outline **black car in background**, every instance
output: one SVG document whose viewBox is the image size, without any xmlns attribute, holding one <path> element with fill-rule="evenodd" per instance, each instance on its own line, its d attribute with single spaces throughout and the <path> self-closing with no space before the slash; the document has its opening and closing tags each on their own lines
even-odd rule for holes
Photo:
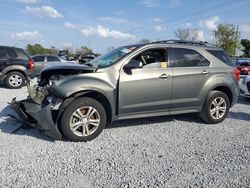
<svg viewBox="0 0 250 188">
<path fill-rule="evenodd" d="M 0 81 L 4 81 L 6 85 L 10 88 L 15 89 L 20 88 L 25 84 L 25 80 L 29 77 L 34 75 L 35 69 L 35 65 L 31 57 L 28 55 L 26 51 L 20 48 L 4 46 L 0 46 Z"/>
</svg>

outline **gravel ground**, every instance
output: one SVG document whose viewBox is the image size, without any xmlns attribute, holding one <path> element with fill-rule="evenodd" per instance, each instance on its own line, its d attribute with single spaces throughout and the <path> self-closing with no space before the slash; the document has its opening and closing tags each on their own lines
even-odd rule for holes
<svg viewBox="0 0 250 188">
<path fill-rule="evenodd" d="M 225 187 L 250 187 L 250 100 L 240 98 L 239 103 L 232 108 L 228 119 L 217 125 L 204 125 L 200 119 L 191 115 L 172 116 L 141 119 L 116 122 L 111 128 L 105 130 L 97 139 L 87 143 L 75 143 L 64 141 L 54 141 L 37 130 L 31 129 L 18 131 L 15 135 L 10 132 L 20 125 L 15 119 L 8 117 L 8 114 L 14 114 L 7 104 L 13 97 L 24 98 L 28 95 L 25 88 L 18 90 L 9 90 L 1 86 L 0 91 L 0 176 L 0 187 L 109 187 Z"/>
</svg>

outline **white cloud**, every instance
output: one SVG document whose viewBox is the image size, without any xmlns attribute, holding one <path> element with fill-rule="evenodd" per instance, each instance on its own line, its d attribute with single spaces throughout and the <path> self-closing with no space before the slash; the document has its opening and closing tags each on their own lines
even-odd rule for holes
<svg viewBox="0 0 250 188">
<path fill-rule="evenodd" d="M 181 27 L 186 28 L 191 28 L 192 26 L 192 24 L 188 22 L 187 23 L 183 23 L 182 22 Z"/>
<path fill-rule="evenodd" d="M 41 1 L 39 0 L 15 0 L 18 2 L 28 4 L 33 4 L 38 3 Z"/>
<path fill-rule="evenodd" d="M 101 20 L 110 22 L 116 24 L 128 24 L 128 21 L 127 20 L 122 18 L 108 17 L 100 17 L 99 19 Z"/>
<path fill-rule="evenodd" d="M 64 28 L 71 29 L 77 28 L 76 27 L 76 25 L 75 25 L 70 22 L 65 22 L 64 24 Z"/>
<path fill-rule="evenodd" d="M 18 40 L 29 40 L 27 41 L 37 40 L 41 38 L 42 37 L 40 33 L 37 31 L 23 31 L 25 32 L 16 33 L 11 35 L 11 38 Z"/>
<path fill-rule="evenodd" d="M 196 30 L 197 38 L 197 40 L 202 41 L 207 41 L 205 40 L 204 31 L 200 30 Z"/>
<path fill-rule="evenodd" d="M 106 38 L 121 39 L 129 39 L 131 38 L 131 34 L 127 33 L 124 33 L 120 31 L 114 30 L 112 30 L 108 28 L 106 28 L 100 25 L 96 26 L 98 27 L 88 26 L 85 27 L 87 28 L 81 29 L 81 33 L 86 36 L 89 36 L 94 35 L 98 36 L 102 38 Z M 134 34 L 132 37 L 135 38 Z"/>
<path fill-rule="evenodd" d="M 166 31 L 166 27 L 159 25 L 157 26 L 155 26 L 154 29 L 159 32 L 161 32 Z"/>
<path fill-rule="evenodd" d="M 200 20 L 200 24 L 201 26 L 205 26 L 207 29 L 212 30 L 216 28 L 220 20 L 221 19 L 217 16 L 215 16 L 206 20 Z"/>
<path fill-rule="evenodd" d="M 163 21 L 163 19 L 159 18 L 153 18 L 149 20 L 157 23 L 162 23 Z"/>
<path fill-rule="evenodd" d="M 250 21 L 245 23 L 244 23 L 239 26 L 239 27 L 241 38 L 250 38 Z"/>
<path fill-rule="evenodd" d="M 26 9 L 25 7 L 26 12 L 33 14 L 40 17 L 46 17 L 57 18 L 61 18 L 64 16 L 61 14 L 56 10 L 52 7 L 48 6 L 36 7 L 32 7 L 26 6 Z"/>
</svg>

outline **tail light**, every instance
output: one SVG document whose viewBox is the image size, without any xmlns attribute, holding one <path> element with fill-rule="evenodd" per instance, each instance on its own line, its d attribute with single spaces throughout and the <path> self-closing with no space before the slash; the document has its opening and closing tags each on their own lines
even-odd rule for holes
<svg viewBox="0 0 250 188">
<path fill-rule="evenodd" d="M 234 76 L 239 82 L 240 78 L 240 72 L 236 67 L 234 70 Z"/>
<path fill-rule="evenodd" d="M 35 70 L 35 66 L 34 62 L 30 57 L 29 62 L 29 69 L 31 70 Z"/>
</svg>

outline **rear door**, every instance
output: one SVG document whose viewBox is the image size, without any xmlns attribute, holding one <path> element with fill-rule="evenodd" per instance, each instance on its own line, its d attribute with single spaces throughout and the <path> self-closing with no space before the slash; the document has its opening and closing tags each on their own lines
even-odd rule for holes
<svg viewBox="0 0 250 188">
<path fill-rule="evenodd" d="M 210 62 L 203 56 L 198 52 L 196 50 L 183 48 L 170 48 L 170 63 L 173 68 L 173 87 L 172 100 L 171 113 L 182 110 L 190 110 L 199 109 L 201 101 L 200 93 L 203 87 L 206 82 L 211 76 L 210 66 Z"/>
</svg>

